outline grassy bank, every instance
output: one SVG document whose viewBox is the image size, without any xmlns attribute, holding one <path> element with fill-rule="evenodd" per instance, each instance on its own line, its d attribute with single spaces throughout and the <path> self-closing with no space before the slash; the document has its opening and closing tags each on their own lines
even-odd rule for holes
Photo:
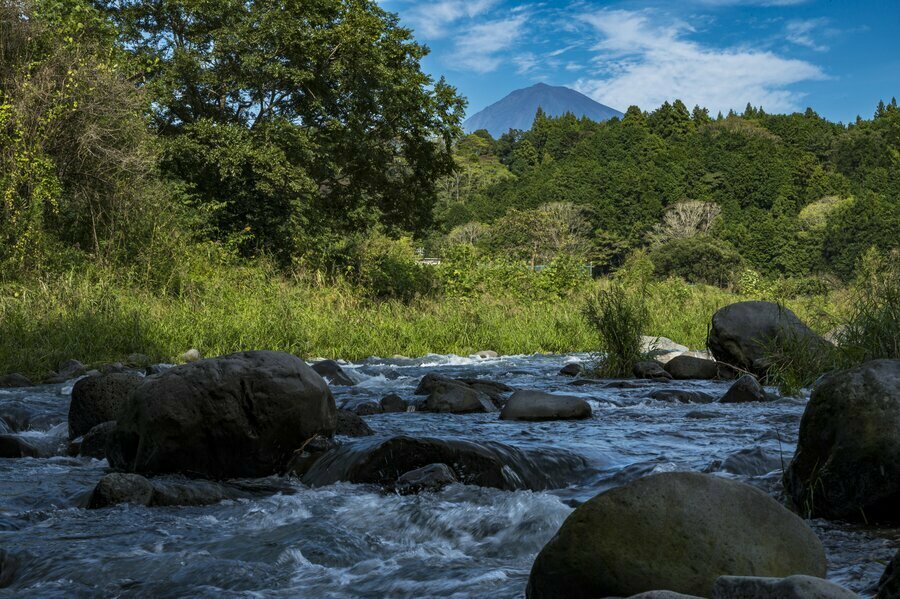
<svg viewBox="0 0 900 599">
<path fill-rule="evenodd" d="M 306 357 L 359 359 L 371 356 L 418 355 L 429 353 L 468 354 L 488 348 L 504 354 L 581 352 L 596 349 L 596 339 L 580 313 L 593 285 L 606 285 L 606 281 L 592 282 L 572 293 L 537 300 L 481 294 L 469 297 L 428 297 L 409 302 L 370 300 L 349 285 L 323 285 L 275 276 L 261 268 L 229 267 L 181 285 L 176 294 L 130 284 L 120 273 L 98 269 L 0 288 L 0 372 L 20 372 L 38 377 L 54 369 L 62 359 L 76 358 L 90 365 L 118 361 L 133 352 L 148 354 L 153 360 L 169 361 L 193 346 L 208 356 L 249 349 L 278 349 Z M 704 346 L 710 317 L 718 307 L 752 297 L 671 280 L 647 285 L 646 298 L 652 320 L 647 334 L 662 335 L 695 348 Z M 784 303 L 822 332 L 828 329 L 840 311 L 840 303 L 829 297 L 789 299 Z"/>
</svg>

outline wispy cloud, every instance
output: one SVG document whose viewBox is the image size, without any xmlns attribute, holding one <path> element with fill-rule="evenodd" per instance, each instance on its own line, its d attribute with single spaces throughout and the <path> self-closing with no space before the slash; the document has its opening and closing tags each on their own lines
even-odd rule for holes
<svg viewBox="0 0 900 599">
<path fill-rule="evenodd" d="M 787 27 L 787 39 L 792 43 L 821 52 L 827 51 L 830 48 L 818 39 L 828 33 L 818 32 L 827 25 L 828 20 L 823 18 L 816 19 L 796 20 L 788 22 Z"/>
<path fill-rule="evenodd" d="M 411 23 L 417 34 L 429 39 L 438 39 L 452 34 L 454 24 L 464 19 L 472 19 L 486 13 L 497 4 L 499 0 L 441 0 L 437 2 L 417 2 L 405 12 L 405 18 Z"/>
<path fill-rule="evenodd" d="M 521 39 L 524 33 L 527 15 L 523 14 L 517 14 L 513 17 L 476 24 L 466 28 L 455 40 L 454 50 L 450 58 L 455 68 L 464 68 L 479 73 L 488 73 L 497 70 L 505 60 L 509 51 L 513 49 Z"/>
<path fill-rule="evenodd" d="M 789 87 L 800 82 L 827 78 L 819 67 L 806 61 L 785 58 L 768 51 L 746 47 L 716 48 L 689 39 L 692 30 L 685 22 L 658 19 L 652 11 L 601 10 L 580 16 L 599 38 L 595 46 L 594 73 L 576 81 L 575 88 L 606 104 L 622 110 L 633 103 L 647 109 L 679 97 L 689 105 L 698 104 L 706 106 L 715 111 L 743 107 L 747 101 L 773 111 L 789 111 L 798 108 L 802 95 Z"/>
</svg>

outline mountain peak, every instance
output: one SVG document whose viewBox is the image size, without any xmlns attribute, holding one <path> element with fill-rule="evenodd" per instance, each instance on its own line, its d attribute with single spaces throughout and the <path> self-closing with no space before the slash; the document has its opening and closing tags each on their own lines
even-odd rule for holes
<svg viewBox="0 0 900 599">
<path fill-rule="evenodd" d="M 586 117 L 599 122 L 615 117 L 623 117 L 621 112 L 599 103 L 576 91 L 566 87 L 553 86 L 540 82 L 529 87 L 513 91 L 504 98 L 472 116 L 464 124 L 465 131 L 470 132 L 485 128 L 496 138 L 512 129 L 528 130 L 532 126 L 537 108 L 541 107 L 548 116 L 555 117 L 571 112 L 578 117 Z"/>
</svg>

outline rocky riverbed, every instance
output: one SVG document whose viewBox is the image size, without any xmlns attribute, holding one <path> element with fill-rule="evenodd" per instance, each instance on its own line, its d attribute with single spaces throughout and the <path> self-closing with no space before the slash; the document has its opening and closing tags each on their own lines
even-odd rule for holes
<svg viewBox="0 0 900 599">
<path fill-rule="evenodd" d="M 807 397 L 748 403 L 704 403 L 725 396 L 732 383 L 696 380 L 579 381 L 559 374 L 561 365 L 587 360 L 586 355 L 556 356 L 377 358 L 342 366 L 344 378 L 330 385 L 337 407 L 362 412 L 373 436 L 336 438 L 343 447 L 300 479 L 278 476 L 231 482 L 215 491 L 221 499 L 210 505 L 176 506 L 166 504 L 189 502 L 197 482 L 169 475 L 153 479 L 155 507 L 127 504 L 86 510 L 92 490 L 109 471 L 107 460 L 69 456 L 69 407 L 74 380 L 34 387 L 0 389 L 0 415 L 7 424 L 6 443 L 28 448 L 21 457 L 0 459 L 0 596 L 174 596 L 409 597 L 436 596 L 521 597 L 536 557 L 575 508 L 600 493 L 654 473 L 701 471 L 752 485 L 781 501 L 783 472 L 793 456 Z M 358 456 L 396 436 L 471 444 L 504 460 L 497 483 L 480 486 L 453 483 L 416 493 L 399 484 L 386 491 L 384 484 L 335 482 L 372 474 L 357 467 Z M 568 397 L 563 408 L 572 420 L 503 420 L 490 406 L 465 414 L 400 411 L 373 414 L 384 396 L 396 395 L 385 405 L 423 407 L 428 398 L 415 392 L 429 373 L 467 381 L 469 388 L 480 388 L 479 402 L 501 387 L 482 384 L 487 380 L 514 389 L 546 392 Z M 825 547 L 830 581 L 869 596 L 896 550 L 899 530 L 821 520 L 810 523 Z M 416 485 L 434 473 L 426 473 L 403 484 Z M 453 389 L 459 401 L 470 401 L 467 392 Z M 585 401 L 592 412 L 588 418 L 576 398 Z"/>
</svg>

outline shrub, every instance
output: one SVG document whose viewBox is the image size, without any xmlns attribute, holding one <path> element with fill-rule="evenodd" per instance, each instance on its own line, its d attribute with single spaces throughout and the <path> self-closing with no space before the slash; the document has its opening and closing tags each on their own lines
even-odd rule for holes
<svg viewBox="0 0 900 599">
<path fill-rule="evenodd" d="M 393 298 L 409 301 L 417 295 L 427 293 L 433 288 L 431 273 L 419 263 L 411 238 L 405 237 L 393 239 L 377 231 L 368 236 L 355 248 L 354 255 L 355 260 L 353 278 L 370 296 L 377 298 Z"/>
<path fill-rule="evenodd" d="M 630 294 L 621 286 L 615 285 L 607 289 L 600 289 L 588 302 L 583 313 L 588 324 L 599 340 L 596 370 L 599 376 L 612 377 L 630 377 L 635 364 L 643 359 L 641 337 L 649 321 L 650 315 L 642 294 Z"/>
<path fill-rule="evenodd" d="M 692 283 L 705 283 L 722 287 L 726 286 L 732 278 L 733 274 L 742 264 L 742 258 L 730 243 L 704 235 L 689 238 L 675 239 L 661 245 L 652 251 L 651 258 L 655 266 L 655 274 L 662 277 L 679 276 Z"/>
<path fill-rule="evenodd" d="M 847 322 L 842 328 L 838 341 L 845 356 L 845 361 L 849 367 L 872 359 L 900 359 L 900 251 L 896 250 L 886 257 L 873 248 L 864 257 L 859 268 L 861 276 L 854 294 L 853 310 Z"/>
</svg>

